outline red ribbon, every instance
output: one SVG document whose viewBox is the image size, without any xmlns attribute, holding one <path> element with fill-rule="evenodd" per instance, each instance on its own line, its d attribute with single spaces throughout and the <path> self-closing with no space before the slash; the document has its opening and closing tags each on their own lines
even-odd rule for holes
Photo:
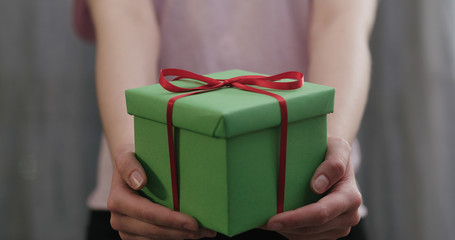
<svg viewBox="0 0 455 240">
<path fill-rule="evenodd" d="M 303 84 L 304 77 L 302 73 L 293 71 L 270 76 L 261 76 L 255 75 L 241 76 L 228 79 L 215 79 L 179 69 L 168 68 L 160 70 L 160 77 L 159 82 L 164 89 L 173 92 L 190 92 L 188 93 L 172 97 L 168 102 L 167 109 L 167 128 L 169 151 L 171 174 L 172 193 L 174 210 L 179 211 L 179 206 L 177 176 L 177 170 L 175 158 L 175 152 L 173 132 L 173 125 L 172 121 L 173 107 L 176 100 L 191 95 L 198 94 L 219 89 L 225 87 L 234 87 L 248 91 L 267 95 L 273 97 L 278 100 L 280 108 L 281 116 L 280 143 L 279 164 L 277 202 L 277 213 L 283 212 L 284 206 L 284 202 L 286 163 L 287 136 L 288 116 L 287 108 L 285 99 L 277 94 L 249 86 L 247 85 L 253 85 L 272 89 L 283 90 L 290 90 L 300 88 Z M 165 76 L 176 76 L 170 81 L 186 78 L 194 79 L 206 83 L 200 86 L 192 88 L 184 88 L 176 86 L 166 79 Z M 292 79 L 295 81 L 277 82 L 283 79 Z"/>
</svg>

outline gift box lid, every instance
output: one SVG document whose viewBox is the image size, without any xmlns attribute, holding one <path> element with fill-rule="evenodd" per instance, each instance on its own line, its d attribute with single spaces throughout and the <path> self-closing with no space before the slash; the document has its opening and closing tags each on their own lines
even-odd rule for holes
<svg viewBox="0 0 455 240">
<path fill-rule="evenodd" d="M 173 126 L 182 128 L 210 136 L 223 138 L 227 138 L 267 128 L 279 126 L 281 122 L 279 103 L 275 98 L 265 95 L 234 88 L 222 88 L 217 90 L 185 97 L 178 100 L 174 103 L 173 118 Z M 333 112 L 335 88 L 305 82 L 301 88 L 293 90 L 278 90 L 264 89 L 282 96 L 286 100 L 288 111 L 288 122 L 292 122 Z M 166 123 L 166 114 L 167 104 L 170 98 L 184 93 L 175 93 L 167 91 L 158 84 L 126 90 L 127 110 L 129 114 L 159 122 Z M 217 79 L 224 79 L 246 75 L 264 75 L 241 70 L 229 70 L 206 75 L 206 76 Z M 177 86 L 184 87 L 192 87 L 202 84 L 195 80 L 185 79 L 172 82 Z"/>
</svg>

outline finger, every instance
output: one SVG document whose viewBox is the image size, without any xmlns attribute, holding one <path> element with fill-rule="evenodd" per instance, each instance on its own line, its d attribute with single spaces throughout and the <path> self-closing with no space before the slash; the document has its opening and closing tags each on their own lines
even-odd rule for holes
<svg viewBox="0 0 455 240">
<path fill-rule="evenodd" d="M 294 210 L 281 213 L 271 217 L 266 225 L 268 229 L 277 231 L 284 229 L 290 229 L 302 227 L 308 227 L 322 225 L 327 223 L 343 213 L 358 209 L 362 201 L 361 196 L 356 186 L 356 182 L 351 179 L 345 181 L 339 182 L 335 189 L 332 190 L 329 195 L 322 198 L 317 202 Z"/>
<path fill-rule="evenodd" d="M 140 221 L 136 219 L 126 216 L 118 214 L 112 214 L 111 221 L 112 227 L 120 232 L 127 234 L 145 237 L 153 239 L 196 239 L 204 237 L 213 237 L 216 233 L 200 227 L 197 231 L 181 230 L 169 228 L 158 226 Z"/>
<path fill-rule="evenodd" d="M 140 164 L 135 157 L 133 150 L 133 145 L 127 145 L 115 154 L 114 158 L 115 166 L 123 180 L 133 189 L 138 190 L 145 186 L 146 182 L 146 177 L 145 172 Z"/>
<path fill-rule="evenodd" d="M 312 239 L 336 239 L 348 236 L 350 232 L 351 228 L 347 227 L 348 228 L 333 229 L 329 231 L 324 232 L 315 234 L 311 234 L 293 233 L 281 232 L 279 233 L 283 235 L 286 237 L 290 240 Z"/>
<path fill-rule="evenodd" d="M 123 180 L 118 176 L 118 172 L 114 170 L 111 191 L 108 201 L 108 207 L 111 212 L 129 216 L 151 224 L 169 227 L 176 229 L 186 229 L 192 231 L 196 231 L 199 227 L 197 221 L 192 217 L 183 213 L 173 211 L 168 208 L 152 202 L 149 200 L 141 196 L 124 184 Z"/>
<path fill-rule="evenodd" d="M 343 177 L 346 171 L 349 160 L 350 162 L 351 147 L 347 141 L 341 138 L 335 137 L 329 137 L 327 144 L 327 150 L 325 159 L 317 169 L 315 173 L 311 182 L 312 189 L 316 193 L 321 194 L 325 192 L 329 189 L 338 181 Z"/>
<path fill-rule="evenodd" d="M 358 224 L 360 220 L 360 215 L 357 210 L 353 210 L 339 216 L 325 224 L 318 226 L 305 227 L 293 229 L 286 230 L 282 231 L 288 234 L 298 234 L 313 235 L 320 234 L 336 229 L 347 229 Z"/>
<path fill-rule="evenodd" d="M 133 234 L 121 232 L 119 232 L 120 238 L 123 240 L 174 240 L 176 239 L 160 238 L 153 238 L 141 236 Z"/>
<path fill-rule="evenodd" d="M 151 238 L 140 236 L 133 234 L 126 233 L 122 232 L 119 232 L 120 238 L 123 240 L 150 240 Z"/>
</svg>

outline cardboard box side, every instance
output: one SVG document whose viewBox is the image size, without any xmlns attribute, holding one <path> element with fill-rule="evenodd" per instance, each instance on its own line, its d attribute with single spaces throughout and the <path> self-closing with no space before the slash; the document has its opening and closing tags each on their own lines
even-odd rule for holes
<svg viewBox="0 0 455 240">
<path fill-rule="evenodd" d="M 135 147 L 136 157 L 142 165 L 148 178 L 146 186 L 141 191 L 142 194 L 151 200 L 167 207 L 173 210 L 169 160 L 168 147 L 167 141 L 165 141 L 167 134 L 165 126 L 161 123 L 134 116 L 135 132 Z"/>
<path fill-rule="evenodd" d="M 256 228 L 266 223 L 268 219 L 276 213 L 276 196 L 277 174 L 276 168 L 278 157 L 278 148 L 279 144 L 278 139 L 279 130 L 275 127 L 262 130 L 228 139 L 228 168 L 229 182 L 228 186 L 229 192 L 229 231 L 228 235 L 232 236 L 251 229 Z"/>
<path fill-rule="evenodd" d="M 322 115 L 316 117 L 299 121 L 289 125 L 288 130 L 287 157 L 286 175 L 285 196 L 285 204 L 284 211 L 292 210 L 317 201 L 321 196 L 312 192 L 310 183 L 313 175 L 318 166 L 324 161 L 325 155 L 327 148 L 326 115 Z"/>
<path fill-rule="evenodd" d="M 179 172 L 180 180 L 179 182 L 181 211 L 195 217 L 200 222 L 201 226 L 220 232 L 224 233 L 228 231 L 228 210 L 227 175 L 226 156 L 227 152 L 225 139 L 215 138 L 194 132 L 181 129 L 179 140 Z"/>
<path fill-rule="evenodd" d="M 279 136 L 280 132 L 278 126 L 228 139 L 228 151 L 229 199 L 229 237 L 265 224 L 269 218 L 276 215 L 279 150 Z M 312 118 L 301 120 L 290 124 L 288 130 L 288 139 L 285 194 L 285 211 L 292 210 L 317 201 L 320 196 L 312 192 L 310 186 L 311 179 L 316 169 L 324 159 L 326 148 L 326 114 Z"/>
</svg>

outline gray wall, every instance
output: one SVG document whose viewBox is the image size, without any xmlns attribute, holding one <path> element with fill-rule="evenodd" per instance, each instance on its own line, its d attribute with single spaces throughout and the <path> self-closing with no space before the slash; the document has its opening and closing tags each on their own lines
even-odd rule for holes
<svg viewBox="0 0 455 240">
<path fill-rule="evenodd" d="M 372 45 L 374 68 L 369 102 L 360 135 L 363 144 L 364 162 L 361 177 L 363 193 L 370 211 L 367 221 L 373 239 L 454 239 L 455 233 L 455 189 L 453 172 L 455 168 L 455 87 L 455 0 L 382 0 L 379 8 L 378 19 L 372 38 Z"/>
<path fill-rule="evenodd" d="M 93 186 L 95 174 L 98 143 L 101 129 L 97 111 L 93 74 L 93 62 L 94 48 L 78 40 L 72 31 L 70 8 L 72 3 L 68 0 L 17 0 L 0 2 L 0 239 L 83 239 L 87 217 L 86 198 Z"/>
</svg>

